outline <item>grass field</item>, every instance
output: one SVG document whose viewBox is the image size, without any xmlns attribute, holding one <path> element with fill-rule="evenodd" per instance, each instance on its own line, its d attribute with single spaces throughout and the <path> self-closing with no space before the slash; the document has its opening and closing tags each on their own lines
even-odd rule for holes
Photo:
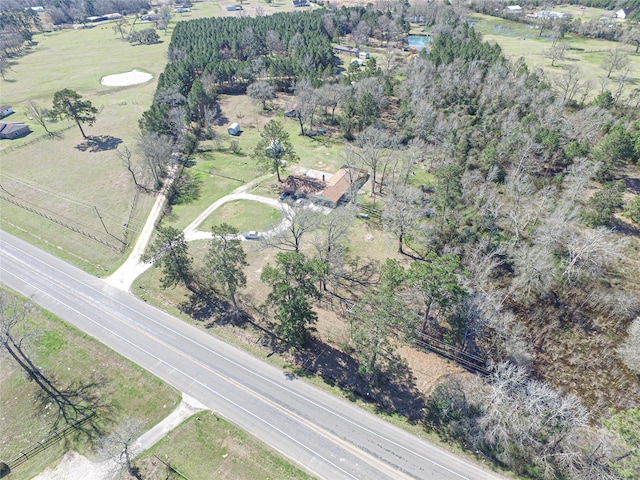
<svg viewBox="0 0 640 480">
<path fill-rule="evenodd" d="M 116 37 L 109 24 L 83 30 L 58 32 L 35 35 L 37 46 L 28 54 L 18 59 L 2 88 L 3 103 L 12 105 L 16 113 L 9 118 L 13 121 L 28 121 L 34 132 L 21 140 L 1 142 L 0 178 L 3 188 L 2 195 L 15 203 L 3 201 L 2 228 L 27 238 L 30 242 L 54 252 L 93 273 L 103 275 L 113 270 L 125 258 L 118 249 L 124 240 L 123 224 L 128 223 L 127 239 L 134 239 L 140 230 L 152 203 L 152 196 L 141 195 L 133 211 L 134 186 L 116 154 L 116 147 L 128 146 L 133 151 L 137 129 L 137 120 L 151 102 L 158 74 L 163 70 L 165 53 L 169 37 L 162 37 L 164 44 L 135 47 Z M 85 128 L 88 136 L 103 136 L 105 143 L 98 151 L 81 150 L 88 147 L 77 128 L 67 121 L 54 124 L 53 131 L 71 125 L 60 137 L 30 143 L 46 133 L 24 117 L 23 108 L 29 99 L 49 108 L 54 92 L 64 88 L 74 89 L 100 109 L 95 126 Z M 135 68 L 154 74 L 154 79 L 146 84 L 129 87 L 104 87 L 99 82 L 104 75 L 129 71 Z M 71 228 L 90 234 L 117 247 L 111 248 L 74 232 Z M 47 220 L 41 215 L 46 215 L 69 227 Z"/>
<path fill-rule="evenodd" d="M 135 463 L 140 469 L 143 478 L 165 478 L 167 467 L 156 459 L 154 455 L 160 458 L 191 480 L 204 480 L 214 478 L 222 478 L 232 480 L 255 479 L 304 480 L 314 478 L 293 465 L 266 445 L 224 420 L 209 412 L 201 412 L 191 417 L 166 435 L 160 442 L 137 458 Z"/>
<path fill-rule="evenodd" d="M 251 230 L 264 231 L 280 220 L 281 216 L 278 210 L 258 202 L 241 200 L 227 203 L 212 213 L 200 227 L 199 229 L 205 231 L 209 231 L 214 224 L 227 223 L 235 227 L 241 232 Z"/>
<path fill-rule="evenodd" d="M 91 28 L 43 33 L 34 36 L 35 46 L 14 62 L 6 80 L 1 83 L 3 104 L 10 104 L 16 113 L 7 120 L 28 122 L 33 132 L 25 138 L 0 142 L 0 174 L 2 210 L 0 221 L 2 228 L 60 256 L 90 272 L 102 276 L 109 274 L 125 259 L 127 251 L 121 251 L 125 243 L 131 245 L 140 231 L 153 202 L 153 196 L 142 194 L 134 205 L 134 188 L 129 175 L 117 156 L 117 149 L 125 146 L 134 151 L 138 119 L 151 103 L 158 76 L 163 70 L 172 28 L 176 21 L 227 14 L 225 3 L 208 1 L 195 3 L 191 12 L 175 16 L 169 28 L 160 34 L 162 43 L 155 45 L 133 46 L 116 34 L 109 22 L 98 24 Z M 77 127 L 67 121 L 49 124 L 52 131 L 62 133 L 56 138 L 47 138 L 44 129 L 30 121 L 23 112 L 25 104 L 31 100 L 50 108 L 53 94 L 64 87 L 75 90 L 100 110 L 95 125 L 84 127 L 88 136 L 101 137 L 103 144 L 97 149 L 84 141 Z M 181 212 L 179 207 L 173 212 L 187 223 L 191 212 L 240 184 L 216 176 L 214 184 L 204 183 L 201 202 Z M 152 73 L 153 79 L 145 84 L 127 87 L 104 87 L 99 80 L 106 75 L 130 71 L 134 69 Z M 259 6 L 269 13 L 294 9 L 289 3 L 249 2 L 244 10 L 250 15 Z M 241 177 L 249 181 L 258 173 L 250 168 Z M 145 28 L 146 24 L 138 24 L 135 28 Z M 230 169 L 219 168 L 219 174 Z M 89 237 L 96 237 L 106 245 Z"/>
<path fill-rule="evenodd" d="M 593 96 L 598 95 L 601 80 L 606 77 L 607 73 L 602 64 L 610 50 L 625 46 L 621 43 L 598 39 L 593 39 L 570 34 L 565 35 L 562 41 L 568 42 L 569 50 L 565 55 L 565 61 L 556 61 L 554 67 L 551 66 L 551 59 L 544 56 L 544 51 L 552 47 L 553 41 L 550 37 L 551 31 L 543 32 L 543 37 L 539 36 L 539 31 L 532 26 L 517 22 L 481 14 L 473 14 L 471 18 L 475 29 L 482 33 L 484 41 L 499 43 L 505 56 L 513 60 L 523 57 L 531 69 L 541 68 L 551 77 L 562 74 L 569 65 L 575 65 L 579 70 L 581 79 L 591 80 L 593 84 Z M 640 54 L 634 54 L 630 47 L 625 47 L 629 49 L 630 81 L 626 88 L 627 95 L 631 94 L 631 90 L 640 86 Z M 615 91 L 619 72 L 614 72 L 611 76 L 608 88 Z M 595 12 L 586 12 L 585 15 L 595 15 Z"/>
<path fill-rule="evenodd" d="M 50 378 L 58 388 L 65 388 L 75 382 L 100 381 L 94 392 L 103 403 L 110 406 L 109 411 L 101 415 L 99 423 L 108 430 L 128 416 L 142 419 L 146 428 L 153 426 L 171 412 L 180 400 L 180 393 L 156 377 L 125 359 L 97 341 L 43 310 L 35 309 L 26 317 L 23 330 L 33 335 L 28 342 L 28 351 L 36 366 Z M 50 404 L 44 408 L 37 402 L 38 386 L 29 380 L 14 360 L 7 355 L 0 355 L 0 402 L 2 413 L 2 434 L 0 438 L 0 460 L 7 460 L 51 433 L 56 409 Z M 85 455 L 90 455 L 91 446 L 86 440 L 67 437 L 67 441 L 56 444 L 16 469 L 10 479 L 27 479 L 57 462 L 66 450 L 74 449 Z M 18 296 L 4 290 L 5 295 Z"/>
</svg>

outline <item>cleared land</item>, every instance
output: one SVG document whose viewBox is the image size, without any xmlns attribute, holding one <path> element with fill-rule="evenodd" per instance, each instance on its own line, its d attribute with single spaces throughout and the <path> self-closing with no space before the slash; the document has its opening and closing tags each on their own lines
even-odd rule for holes
<svg viewBox="0 0 640 480">
<path fill-rule="evenodd" d="M 499 43 L 506 57 L 514 60 L 523 57 L 531 69 L 541 68 L 552 77 L 560 75 L 570 66 L 576 66 L 579 70 L 581 79 L 591 80 L 593 84 L 593 96 L 600 92 L 599 88 L 601 80 L 607 76 L 607 72 L 602 65 L 610 51 L 621 47 L 629 50 L 629 64 L 631 68 L 626 89 L 628 94 L 640 84 L 640 54 L 633 54 L 633 49 L 618 42 L 599 39 L 593 39 L 571 34 L 567 34 L 559 41 L 568 43 L 569 47 L 564 60 L 555 62 L 555 67 L 551 66 L 551 59 L 545 56 L 544 52 L 552 47 L 551 29 L 545 32 L 540 37 L 540 31 L 533 26 L 492 16 L 474 13 L 471 17 L 475 28 L 482 34 L 485 41 Z M 621 72 L 617 71 L 612 74 L 607 85 L 609 89 L 615 90 L 617 81 Z"/>
</svg>

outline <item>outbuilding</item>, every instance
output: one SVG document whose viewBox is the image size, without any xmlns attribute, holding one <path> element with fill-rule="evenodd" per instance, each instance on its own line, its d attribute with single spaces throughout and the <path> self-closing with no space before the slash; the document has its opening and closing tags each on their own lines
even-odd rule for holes
<svg viewBox="0 0 640 480">
<path fill-rule="evenodd" d="M 241 131 L 240 132 L 240 127 L 239 123 L 235 122 L 228 127 L 228 134 L 234 136 L 239 136 Z"/>
<path fill-rule="evenodd" d="M 31 132 L 29 126 L 23 123 L 19 122 L 0 122 L 0 139 L 14 139 L 26 135 Z"/>
<path fill-rule="evenodd" d="M 243 10 L 243 7 L 240 5 L 236 4 L 232 4 L 226 6 L 227 11 L 238 11 Z"/>
<path fill-rule="evenodd" d="M 0 118 L 3 118 L 14 113 L 14 111 L 11 106 L 7 105 L 4 105 L 0 106 Z"/>
</svg>

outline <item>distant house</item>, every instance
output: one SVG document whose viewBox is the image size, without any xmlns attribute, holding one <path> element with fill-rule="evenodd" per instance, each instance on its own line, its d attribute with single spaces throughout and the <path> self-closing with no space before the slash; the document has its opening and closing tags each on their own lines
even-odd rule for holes
<svg viewBox="0 0 640 480">
<path fill-rule="evenodd" d="M 360 51 L 358 53 L 358 58 L 361 59 L 365 60 L 370 58 L 370 56 L 368 52 Z"/>
<path fill-rule="evenodd" d="M 515 14 L 521 14 L 522 12 L 522 7 L 518 5 L 509 5 L 511 6 L 507 6 L 505 10 L 506 13 Z"/>
<path fill-rule="evenodd" d="M 123 15 L 119 13 L 109 13 L 111 14 L 106 14 L 102 16 L 107 20 L 115 20 L 123 18 Z"/>
<path fill-rule="evenodd" d="M 366 65 L 366 61 L 362 59 L 358 58 L 355 58 L 351 60 L 351 64 L 357 64 L 358 66 L 362 66 Z"/>
<path fill-rule="evenodd" d="M 310 5 L 309 1 L 307 0 L 292 0 L 292 5 L 295 7 L 309 7 Z"/>
<path fill-rule="evenodd" d="M 232 4 L 226 6 L 227 11 L 238 11 L 243 10 L 243 7 L 240 5 L 236 4 Z"/>
<path fill-rule="evenodd" d="M 14 113 L 14 111 L 11 106 L 7 105 L 4 105 L 0 106 L 0 118 L 3 118 Z"/>
<path fill-rule="evenodd" d="M 29 126 L 23 123 L 19 122 L 0 122 L 0 139 L 14 139 L 26 135 L 31 132 Z"/>
<path fill-rule="evenodd" d="M 235 122 L 228 127 L 228 134 L 234 136 L 239 136 L 240 134 L 240 127 L 239 123 Z"/>
<path fill-rule="evenodd" d="M 536 18 L 553 19 L 560 19 L 564 18 L 565 14 L 562 12 L 543 10 L 532 16 Z"/>
<path fill-rule="evenodd" d="M 181 6 L 174 8 L 174 13 L 185 13 L 190 12 L 190 8 L 182 6 Z"/>
<path fill-rule="evenodd" d="M 631 8 L 623 8 L 615 12 L 616 18 L 620 19 L 624 19 L 634 10 Z"/>
<path fill-rule="evenodd" d="M 333 50 L 337 53 L 344 53 L 351 54 L 355 56 L 357 56 L 359 52 L 360 51 L 356 48 L 339 45 L 335 45 L 334 47 L 333 45 Z"/>
<path fill-rule="evenodd" d="M 30 9 L 35 12 L 40 13 L 44 12 L 45 10 L 43 6 L 34 6 L 30 7 Z"/>
<path fill-rule="evenodd" d="M 321 191 L 313 195 L 309 195 L 309 199 L 313 202 L 319 205 L 332 208 L 336 208 L 339 204 L 350 200 L 362 187 L 365 184 L 369 177 L 368 173 L 364 170 L 346 165 L 342 165 L 344 166 L 330 178 L 326 183 L 326 187 Z"/>
</svg>

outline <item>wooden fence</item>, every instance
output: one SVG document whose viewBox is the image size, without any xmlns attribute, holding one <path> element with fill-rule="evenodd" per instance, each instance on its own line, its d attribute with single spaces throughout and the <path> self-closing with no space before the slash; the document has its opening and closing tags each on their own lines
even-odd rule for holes
<svg viewBox="0 0 640 480">
<path fill-rule="evenodd" d="M 77 420 L 54 432 L 42 440 L 30 446 L 8 461 L 3 463 L 7 466 L 2 470 L 0 470 L 0 478 L 8 474 L 14 469 L 56 443 L 69 434 L 73 430 L 92 418 L 96 415 L 93 411 Z"/>
<path fill-rule="evenodd" d="M 51 216 L 33 208 L 23 204 L 9 197 L 0 194 L 0 198 L 30 212 L 53 222 L 76 233 L 100 243 L 118 252 L 122 252 L 126 247 L 126 243 L 122 241 L 122 245 L 114 245 L 97 237 L 92 234 L 79 229 L 71 225 L 65 223 Z"/>
<path fill-rule="evenodd" d="M 420 348 L 424 348 L 454 361 L 467 370 L 486 376 L 490 373 L 486 365 L 486 359 L 479 356 L 468 353 L 457 347 L 445 343 L 435 338 L 422 334 L 415 344 Z"/>
</svg>

